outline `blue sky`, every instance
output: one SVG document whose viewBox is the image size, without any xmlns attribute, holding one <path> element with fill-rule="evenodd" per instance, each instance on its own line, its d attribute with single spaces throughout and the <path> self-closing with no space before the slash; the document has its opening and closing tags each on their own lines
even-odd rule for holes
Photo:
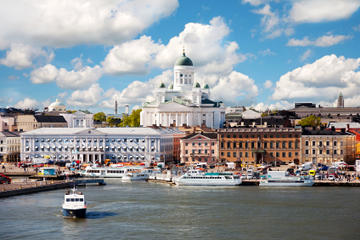
<svg viewBox="0 0 360 240">
<path fill-rule="evenodd" d="M 318 104 L 332 106 L 340 92 L 344 94 L 346 106 L 359 106 L 360 98 L 360 48 L 359 44 L 360 30 L 360 0 L 238 0 L 230 1 L 200 0 L 196 1 L 158 0 L 154 1 L 138 0 L 81 0 L 45 1 L 5 0 L 0 2 L 0 79 L 0 107 L 11 106 L 42 109 L 57 98 L 66 104 L 68 109 L 86 109 L 112 113 L 115 99 L 121 107 L 128 103 L 133 107 L 141 107 L 142 102 L 151 100 L 155 89 L 163 82 L 168 86 L 172 80 L 172 66 L 184 46 L 186 53 L 194 62 L 196 69 L 195 80 L 203 85 L 210 84 L 211 96 L 214 100 L 222 100 L 229 106 L 239 105 L 252 106 L 261 110 L 289 108 L 296 102 L 313 102 Z"/>
</svg>

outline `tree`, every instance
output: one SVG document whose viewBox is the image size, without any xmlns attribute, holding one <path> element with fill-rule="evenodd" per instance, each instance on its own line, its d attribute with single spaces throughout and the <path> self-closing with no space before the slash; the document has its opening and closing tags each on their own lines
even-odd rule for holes
<svg viewBox="0 0 360 240">
<path fill-rule="evenodd" d="M 67 110 L 66 113 L 68 113 L 72 114 L 78 111 L 74 110 Z"/>
<path fill-rule="evenodd" d="M 95 114 L 94 114 L 93 118 L 95 122 L 96 121 L 102 122 L 106 121 L 106 116 L 104 112 L 99 112 Z"/>
<path fill-rule="evenodd" d="M 321 118 L 313 115 L 311 115 L 307 117 L 302 119 L 299 121 L 299 125 L 301 125 L 303 127 L 315 127 L 320 126 L 321 122 Z"/>
<path fill-rule="evenodd" d="M 127 116 L 124 116 L 121 123 L 118 125 L 121 127 L 139 127 L 140 125 L 140 112 L 143 110 L 141 109 L 137 109 L 132 111 L 131 115 Z"/>
<path fill-rule="evenodd" d="M 109 125 L 111 127 L 119 126 L 120 122 L 121 124 L 121 119 L 119 118 L 114 117 L 110 116 L 109 115 L 106 119 L 106 121 Z"/>
</svg>

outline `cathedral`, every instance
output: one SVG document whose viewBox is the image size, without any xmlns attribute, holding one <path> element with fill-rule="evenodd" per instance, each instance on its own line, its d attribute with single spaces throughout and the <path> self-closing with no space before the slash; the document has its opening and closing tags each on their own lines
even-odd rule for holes
<svg viewBox="0 0 360 240">
<path fill-rule="evenodd" d="M 172 126 L 204 126 L 217 129 L 222 127 L 225 120 L 225 109 L 224 104 L 220 101 L 216 101 L 210 100 L 210 90 L 208 84 L 205 84 L 202 89 L 200 83 L 194 81 L 194 73 L 195 71 L 192 60 L 185 55 L 184 51 L 182 56 L 176 60 L 174 68 L 174 76 L 173 83 L 167 87 L 162 82 L 156 91 L 155 101 L 151 102 L 147 102 L 143 104 L 140 119 L 140 125 L 145 127 L 154 125 L 167 127 Z"/>
</svg>

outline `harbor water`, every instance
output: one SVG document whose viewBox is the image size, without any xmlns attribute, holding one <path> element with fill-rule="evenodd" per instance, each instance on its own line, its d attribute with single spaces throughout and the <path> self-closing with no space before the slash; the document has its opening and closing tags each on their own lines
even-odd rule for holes
<svg viewBox="0 0 360 240">
<path fill-rule="evenodd" d="M 331 187 L 287 188 L 263 188 L 246 186 L 234 187 L 179 187 L 166 184 L 148 183 L 123 183 L 117 180 L 110 180 L 106 186 L 92 186 L 78 189 L 84 192 L 88 204 L 87 219 L 65 219 L 61 214 L 61 207 L 64 195 L 64 190 L 51 191 L 0 199 L 0 239 L 104 239 L 268 239 L 328 239 L 360 239 L 360 223 L 359 219 L 360 211 L 360 188 Z"/>
</svg>

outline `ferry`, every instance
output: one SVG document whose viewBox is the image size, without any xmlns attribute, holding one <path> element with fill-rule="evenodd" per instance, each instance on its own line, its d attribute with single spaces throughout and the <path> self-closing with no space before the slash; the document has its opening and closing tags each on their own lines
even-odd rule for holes
<svg viewBox="0 0 360 240">
<path fill-rule="evenodd" d="M 289 172 L 283 171 L 269 171 L 267 174 L 265 179 L 260 180 L 259 186 L 262 187 L 308 187 L 313 186 L 314 182 L 309 176 L 292 176 L 287 173 Z"/>
<path fill-rule="evenodd" d="M 177 185 L 188 186 L 233 186 L 240 185 L 242 182 L 239 175 L 236 175 L 232 173 L 205 173 L 199 170 L 190 170 L 183 175 L 176 179 L 175 180 L 175 184 Z"/>
<path fill-rule="evenodd" d="M 121 178 L 126 175 L 126 173 L 138 170 L 144 169 L 144 166 L 136 166 L 116 167 L 96 167 L 88 166 L 82 174 L 85 177 L 90 177 L 109 178 Z"/>
<path fill-rule="evenodd" d="M 74 188 L 66 192 L 64 197 L 64 201 L 62 206 L 62 210 L 64 217 L 83 218 L 87 217 L 86 216 L 86 210 L 87 208 L 84 195 L 82 192 L 77 191 L 75 187 Z"/>
</svg>

